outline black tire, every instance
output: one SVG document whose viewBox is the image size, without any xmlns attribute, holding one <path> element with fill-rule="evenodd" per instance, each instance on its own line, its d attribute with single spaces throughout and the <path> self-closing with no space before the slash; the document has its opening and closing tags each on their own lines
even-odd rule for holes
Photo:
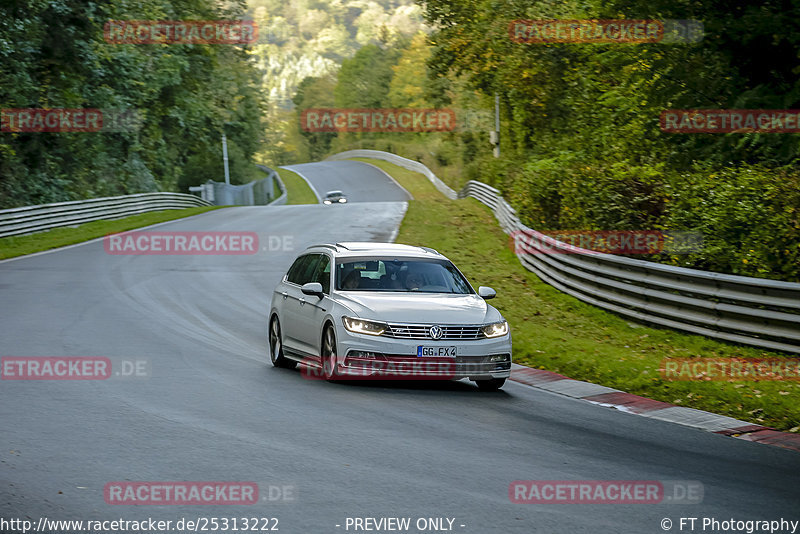
<svg viewBox="0 0 800 534">
<path fill-rule="evenodd" d="M 477 380 L 476 383 L 480 391 L 496 391 L 504 385 L 506 378 L 491 378 L 493 379 L 481 380 Z"/>
<path fill-rule="evenodd" d="M 294 369 L 298 365 L 296 361 L 286 358 L 283 352 L 283 348 L 281 330 L 279 321 L 277 317 L 273 317 L 270 323 L 269 336 L 269 349 L 271 362 L 276 367 L 290 369 Z"/>
<path fill-rule="evenodd" d="M 326 380 L 332 381 L 337 379 L 338 375 L 336 367 L 337 358 L 336 357 L 336 342 L 335 333 L 332 326 L 328 325 L 323 332 L 321 347 L 321 360 L 323 376 L 324 376 Z"/>
</svg>

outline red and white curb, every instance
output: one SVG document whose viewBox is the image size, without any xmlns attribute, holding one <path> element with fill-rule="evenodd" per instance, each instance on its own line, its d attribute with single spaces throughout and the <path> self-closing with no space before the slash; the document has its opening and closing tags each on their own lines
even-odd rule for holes
<svg viewBox="0 0 800 534">
<path fill-rule="evenodd" d="M 800 434 L 782 432 L 763 426 L 712 413 L 654 400 L 596 384 L 574 380 L 554 372 L 513 364 L 510 379 L 530 386 L 638 415 L 675 423 L 754 442 L 782 447 L 800 452 Z"/>
</svg>

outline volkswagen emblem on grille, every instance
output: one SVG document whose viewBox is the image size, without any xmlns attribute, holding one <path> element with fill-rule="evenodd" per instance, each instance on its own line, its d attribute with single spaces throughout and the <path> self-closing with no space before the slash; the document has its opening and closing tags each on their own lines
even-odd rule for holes
<svg viewBox="0 0 800 534">
<path fill-rule="evenodd" d="M 443 334 L 443 330 L 440 326 L 436 325 L 433 325 L 429 330 L 430 337 L 435 340 L 437 340 L 441 338 Z"/>
</svg>

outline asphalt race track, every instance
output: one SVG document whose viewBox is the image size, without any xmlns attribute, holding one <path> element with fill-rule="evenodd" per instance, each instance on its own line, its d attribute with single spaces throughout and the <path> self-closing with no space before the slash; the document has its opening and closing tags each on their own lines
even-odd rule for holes
<svg viewBox="0 0 800 534">
<path fill-rule="evenodd" d="M 281 533 L 347 533 L 347 518 L 410 517 L 413 533 L 418 518 L 452 518 L 452 531 L 467 533 L 658 533 L 667 517 L 676 533 L 680 517 L 752 520 L 800 519 L 800 454 L 624 413 L 510 382 L 498 393 L 480 393 L 472 383 L 332 383 L 304 378 L 300 372 L 272 368 L 267 354 L 266 313 L 272 289 L 296 255 L 312 242 L 392 239 L 406 209 L 407 194 L 368 166 L 345 161 L 295 166 L 322 192 L 341 188 L 354 202 L 341 206 L 232 207 L 157 226 L 158 231 L 247 231 L 259 234 L 259 253 L 246 255 L 109 255 L 100 241 L 0 263 L 0 356 L 106 356 L 113 362 L 143 362 L 147 377 L 110 376 L 106 381 L 0 380 L 0 518 L 171 520 L 234 517 L 276 518 Z M 514 504 L 509 500 L 509 485 L 516 480 L 698 481 L 704 494 L 701 504 Z M 104 485 L 117 481 L 250 481 L 259 484 L 260 502 L 239 506 L 110 505 L 104 498 Z M 498 305 L 513 295 L 498 294 Z"/>
<path fill-rule="evenodd" d="M 387 201 L 406 201 L 411 199 L 411 195 L 401 187 L 390 177 L 380 169 L 364 163 L 353 161 L 326 161 L 314 163 L 291 165 L 284 167 L 302 175 L 321 198 L 327 192 L 333 190 L 342 190 L 347 197 L 349 202 L 372 202 L 376 200 Z"/>
</svg>

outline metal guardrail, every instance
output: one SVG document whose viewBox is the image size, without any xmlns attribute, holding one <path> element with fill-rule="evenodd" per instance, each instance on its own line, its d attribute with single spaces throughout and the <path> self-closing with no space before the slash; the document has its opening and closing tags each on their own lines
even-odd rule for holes
<svg viewBox="0 0 800 534">
<path fill-rule="evenodd" d="M 425 175 L 450 198 L 473 197 L 492 209 L 503 230 L 513 238 L 515 252 L 523 266 L 554 287 L 583 301 L 635 320 L 724 340 L 771 350 L 800 354 L 800 283 L 787 282 L 724 274 L 672 266 L 621 256 L 598 253 L 555 240 L 522 224 L 513 209 L 497 190 L 481 182 L 471 181 L 458 193 L 448 187 L 422 164 L 393 154 L 370 150 L 355 150 L 334 155 L 327 159 L 346 159 L 354 157 L 365 157 L 385 160 Z"/>
<path fill-rule="evenodd" d="M 193 195 L 178 193 L 158 192 L 46 204 L 0 210 L 0 237 L 4 237 L 28 234 L 60 227 L 77 225 L 98 220 L 110 220 L 153 211 L 194 207 L 212 205 Z"/>
<path fill-rule="evenodd" d="M 285 205 L 287 201 L 288 191 L 278 172 L 268 167 L 261 165 L 255 165 L 260 169 L 268 174 L 268 178 L 273 178 L 281 193 L 278 197 L 268 203 L 267 205 L 275 206 L 280 205 Z"/>
<path fill-rule="evenodd" d="M 261 170 L 267 174 L 266 178 L 258 179 L 242 185 L 234 185 L 209 180 L 204 185 L 189 187 L 192 192 L 200 192 L 203 199 L 215 205 L 233 206 L 274 205 L 285 203 L 286 189 L 276 171 L 263 165 L 255 165 Z M 275 198 L 274 184 L 277 182 L 282 194 Z M 283 196 L 283 201 L 275 203 Z"/>
<path fill-rule="evenodd" d="M 65 226 L 73 226 L 98 220 L 111 220 L 148 212 L 155 211 L 214 205 L 214 199 L 218 198 L 218 205 L 223 201 L 239 201 L 241 205 L 278 205 L 285 204 L 287 199 L 286 187 L 275 170 L 261 165 L 256 166 L 267 173 L 268 177 L 240 186 L 227 186 L 223 183 L 212 182 L 191 189 L 202 193 L 203 199 L 191 194 L 164 192 L 148 193 L 37 205 L 0 210 L 0 237 L 23 235 Z M 282 193 L 274 200 L 273 178 Z M 221 189 L 223 193 L 217 193 L 216 189 Z"/>
</svg>

